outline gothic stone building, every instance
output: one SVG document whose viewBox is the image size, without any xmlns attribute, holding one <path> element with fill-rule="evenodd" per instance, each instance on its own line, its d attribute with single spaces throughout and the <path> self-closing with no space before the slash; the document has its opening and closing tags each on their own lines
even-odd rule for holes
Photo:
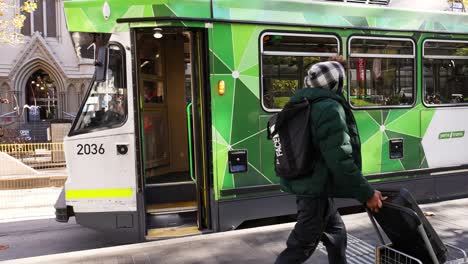
<svg viewBox="0 0 468 264">
<path fill-rule="evenodd" d="M 80 49 L 79 43 L 75 46 L 71 36 L 66 27 L 62 0 L 40 0 L 38 4 L 38 9 L 32 14 L 27 16 L 22 33 L 26 36 L 24 44 L 13 46 L 6 44 L 0 44 L 0 97 L 8 99 L 8 103 L 0 104 L 0 144 L 13 141 L 48 142 L 47 129 L 51 124 L 60 120 L 71 120 L 76 115 L 81 101 L 85 95 L 87 87 L 91 80 L 94 69 L 92 58 L 82 58 L 77 56 L 75 50 Z M 94 47 L 84 47 L 90 50 Z"/>
</svg>

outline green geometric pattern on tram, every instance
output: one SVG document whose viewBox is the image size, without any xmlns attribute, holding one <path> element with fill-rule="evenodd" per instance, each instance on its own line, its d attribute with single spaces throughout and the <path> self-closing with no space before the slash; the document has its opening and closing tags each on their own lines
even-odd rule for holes
<svg viewBox="0 0 468 264">
<path fill-rule="evenodd" d="M 359 134 L 361 139 L 361 141 L 363 144 L 367 142 L 373 135 L 379 131 L 380 127 L 380 123 L 373 119 L 372 116 L 368 113 L 372 111 L 355 111 L 354 114 L 358 127 Z M 378 111 L 373 110 L 377 113 Z"/>
<path fill-rule="evenodd" d="M 259 62 L 259 51 L 258 47 L 259 43 L 259 36 L 262 30 L 265 30 L 265 28 L 258 26 L 252 26 L 252 31 L 250 34 L 250 36 L 246 35 L 246 30 L 243 31 L 244 34 L 242 39 L 234 39 L 235 42 L 234 47 L 236 47 L 235 53 L 237 57 L 241 57 L 240 61 L 236 61 L 236 70 L 242 72 L 253 67 L 258 66 Z M 243 52 L 237 51 L 238 42 L 243 42 L 247 43 L 247 48 Z"/>
<path fill-rule="evenodd" d="M 219 191 L 224 184 L 232 186 L 232 176 L 230 179 L 226 179 L 226 181 L 231 181 L 225 183 L 225 177 L 224 179 L 228 158 L 228 143 L 221 135 L 213 125 L 212 127 L 213 149 L 214 154 L 213 155 L 213 164 L 214 174 L 218 176 L 214 178 L 214 183 L 216 187 L 217 192 L 214 193 L 217 200 L 219 196 Z"/>
<path fill-rule="evenodd" d="M 210 40 L 212 68 L 212 91 L 215 96 L 212 97 L 214 109 L 214 124 L 218 132 L 233 149 L 248 149 L 248 172 L 233 174 L 229 173 L 227 160 L 217 159 L 218 173 L 217 178 L 222 180 L 218 184 L 218 190 L 268 184 L 278 181 L 274 174 L 265 175 L 261 168 L 265 167 L 265 160 L 261 158 L 261 151 L 262 137 L 267 137 L 264 128 L 259 128 L 259 117 L 262 112 L 259 102 L 258 53 L 258 36 L 260 28 L 251 26 L 216 24 L 212 30 Z M 217 96 L 217 83 L 220 79 L 226 82 L 226 90 L 223 96 Z M 228 149 L 216 146 L 227 155 Z M 235 80 L 233 74 L 234 69 L 239 76 Z M 243 64 L 246 72 L 238 71 Z M 224 166 L 220 163 L 225 162 Z M 270 167 L 267 171 L 271 171 Z"/>
<path fill-rule="evenodd" d="M 159 17 L 174 17 L 178 16 L 166 5 L 164 4 L 154 4 L 153 7 L 154 16 Z"/>
<path fill-rule="evenodd" d="M 382 115 L 383 117 L 382 111 L 367 111 L 367 112 L 373 119 L 377 124 L 382 124 L 383 122 L 383 120 Z"/>
<path fill-rule="evenodd" d="M 306 1 L 288 1 L 214 0 L 162 0 L 108 1 L 111 8 L 111 17 L 107 20 L 103 19 L 102 12 L 103 1 L 84 0 L 80 1 L 64 1 L 67 25 L 70 31 L 85 32 L 110 32 L 118 27 L 116 22 L 117 18 L 133 18 L 167 16 L 226 19 L 259 21 L 282 23 L 294 23 L 321 26 L 348 27 L 352 26 L 361 27 L 409 30 L 415 30 L 419 29 L 444 32 L 455 31 L 462 33 L 466 32 L 466 17 L 440 13 L 422 13 L 417 11 L 392 9 L 374 7 L 364 8 L 358 5 L 331 5 Z M 136 16 L 135 10 L 143 8 L 144 11 Z M 148 8 L 153 9 L 155 12 L 149 12 Z M 210 10 L 213 9 L 213 17 Z M 246 29 L 251 26 L 245 25 Z M 85 17 L 81 13 L 86 13 Z"/>
<path fill-rule="evenodd" d="M 233 175 L 229 173 L 229 169 L 228 166 L 225 166 L 225 168 L 226 168 L 222 177 L 223 181 L 222 184 L 223 184 L 221 188 L 218 190 L 227 189 L 231 189 L 236 187 L 236 186 Z M 226 160 L 226 165 L 227 163 L 227 158 Z M 227 157 L 227 153 L 226 151 L 226 155 Z"/>
<path fill-rule="evenodd" d="M 260 139 L 256 136 L 251 136 L 253 137 L 248 137 L 238 142 L 233 142 L 232 147 L 234 149 L 248 149 L 248 162 L 254 167 L 258 169 L 261 167 L 260 153 L 260 149 L 257 147 L 260 143 Z"/>
<path fill-rule="evenodd" d="M 424 156 L 422 156 L 420 147 L 421 141 L 420 114 L 421 104 L 411 109 L 372 110 L 364 111 L 355 111 L 356 122 L 358 123 L 359 132 L 361 137 L 362 145 L 363 170 L 364 174 L 370 174 L 411 169 L 418 169 Z M 389 154 L 389 139 L 402 138 L 404 142 L 404 157 L 400 160 L 391 160 Z M 376 148 L 380 148 L 382 153 L 376 153 Z M 379 147 L 378 139 L 382 139 Z M 377 154 L 381 161 L 376 159 Z"/>
<path fill-rule="evenodd" d="M 366 17 L 344 16 L 343 18 L 353 26 L 358 27 L 367 27 L 368 25 L 367 19 Z"/>
<path fill-rule="evenodd" d="M 387 118 L 390 112 L 390 110 L 382 110 L 382 122 L 386 123 L 387 122 Z"/>
<path fill-rule="evenodd" d="M 94 20 L 89 19 L 88 15 L 85 12 L 83 8 L 74 8 L 72 9 L 65 9 L 65 13 L 67 18 L 68 18 L 69 23 L 76 20 L 77 21 L 81 21 L 80 28 L 81 32 L 95 32 L 98 30 L 95 26 Z M 70 21 L 72 17 L 73 19 L 74 20 Z"/>
<path fill-rule="evenodd" d="M 236 188 L 240 187 L 244 187 L 260 185 L 264 185 L 273 184 L 273 182 L 267 177 L 258 172 L 256 168 L 250 164 L 248 164 L 248 171 L 243 173 L 238 173 L 234 174 L 234 180 Z"/>
<path fill-rule="evenodd" d="M 260 109 L 258 106 L 258 97 L 253 94 L 241 80 L 237 79 L 236 82 L 236 86 L 234 108 L 234 114 L 232 122 L 231 145 L 236 149 L 248 149 L 249 171 L 246 173 L 235 174 L 235 185 L 239 187 L 262 184 L 270 184 L 269 180 L 258 171 L 261 166 L 259 147 L 259 136 L 265 136 L 265 133 L 259 133 L 258 126 L 258 117 L 260 114 Z"/>
<path fill-rule="evenodd" d="M 403 115 L 407 113 L 409 111 L 406 109 L 391 109 L 388 114 L 386 119 L 385 120 L 385 124 L 389 124 L 393 122 L 395 120 L 399 118 Z"/>
<path fill-rule="evenodd" d="M 367 23 L 369 27 L 375 27 L 377 26 L 378 20 L 374 17 L 367 17 Z"/>
<path fill-rule="evenodd" d="M 421 111 L 421 138 L 423 138 L 432 120 L 435 113 L 435 110 L 430 108 L 427 108 Z"/>
<path fill-rule="evenodd" d="M 225 94 L 222 96 L 213 96 L 214 100 L 212 104 L 213 110 L 216 114 L 213 115 L 213 121 L 219 134 L 224 138 L 228 144 L 230 144 L 231 138 L 231 123 L 233 112 L 233 101 L 235 90 L 235 82 L 231 76 L 226 77 L 226 75 L 212 75 L 212 95 L 218 95 L 217 86 L 219 80 L 224 80 L 226 88 L 225 89 Z"/>
<path fill-rule="evenodd" d="M 244 75 L 254 76 L 258 78 L 259 75 L 260 77 L 259 67 L 258 63 L 257 65 L 255 65 L 247 69 L 242 71 L 241 74 Z"/>
<path fill-rule="evenodd" d="M 259 79 L 260 78 L 251 76 L 243 75 L 241 74 L 239 78 L 246 86 L 252 93 L 256 98 L 258 104 L 260 97 L 259 93 L 260 93 L 259 83 Z"/>
<path fill-rule="evenodd" d="M 345 25 L 349 26 L 353 25 L 347 20 L 343 17 L 332 17 L 325 15 L 318 15 L 314 13 L 304 13 L 303 15 L 306 22 L 306 23 L 320 25 L 318 24 L 326 23 L 332 25 L 338 23 L 341 25 Z"/>
<path fill-rule="evenodd" d="M 248 149 L 248 159 L 249 163 L 248 171 L 244 173 L 237 173 L 233 175 L 234 181 L 236 187 L 244 187 L 256 185 L 262 185 L 269 184 L 273 183 L 273 179 L 270 179 L 270 177 L 277 177 L 274 174 L 266 176 L 260 169 L 262 160 L 260 160 L 261 155 L 260 154 L 261 149 L 258 147 L 260 144 L 260 140 L 259 136 L 250 136 L 244 139 L 239 143 L 233 143 L 233 149 Z"/>
<path fill-rule="evenodd" d="M 258 117 L 260 114 L 260 110 L 258 106 L 258 99 L 247 87 L 243 82 L 238 79 L 236 81 L 236 88 L 234 106 L 234 114 L 232 122 L 231 143 L 232 147 L 239 148 L 234 145 L 240 142 L 245 142 L 246 139 L 250 138 L 249 140 L 252 144 L 247 146 L 255 146 L 249 152 L 249 160 L 255 161 L 257 162 L 252 162 L 255 167 L 260 167 L 259 160 L 260 153 L 258 151 L 258 144 L 259 146 L 258 136 L 252 136 L 258 132 Z"/>
<path fill-rule="evenodd" d="M 182 17 L 187 17 L 208 18 L 211 14 L 209 4 L 210 0 L 169 0 L 167 5 L 177 16 Z"/>
<path fill-rule="evenodd" d="M 88 6 L 84 6 L 80 8 L 71 8 L 69 12 L 65 11 L 68 19 L 72 20 L 68 23 L 79 24 L 82 32 L 110 32 L 116 25 L 114 21 L 109 21 L 105 19 L 102 14 L 102 9 L 98 9 Z M 118 17 L 122 17 L 127 11 L 129 7 L 119 8 L 112 12 L 112 16 Z"/>
<path fill-rule="evenodd" d="M 421 138 L 411 136 L 411 135 L 402 134 L 394 131 L 386 130 L 385 132 L 389 138 L 402 138 L 404 143 L 403 149 L 404 153 L 403 152 L 403 157 L 400 161 L 406 170 L 415 169 L 419 169 L 421 161 L 421 154 L 420 152 L 421 148 L 419 147 L 421 143 Z"/>
<path fill-rule="evenodd" d="M 232 33 L 230 25 L 222 24 L 215 24 L 212 31 L 213 33 L 213 42 L 215 43 L 213 52 L 215 53 L 232 72 L 234 68 L 234 62 Z"/>
<path fill-rule="evenodd" d="M 228 152 L 227 147 L 228 146 L 217 143 L 215 143 L 214 150 L 216 154 L 217 155 L 213 155 L 215 167 L 216 171 L 215 170 L 216 175 L 218 175 L 223 176 L 226 170 L 228 157 Z M 217 184 L 218 190 L 222 188 L 223 185 L 232 185 L 232 181 L 231 183 L 225 183 L 224 178 L 225 177 L 217 177 L 214 179 L 220 179 L 218 183 Z"/>
<path fill-rule="evenodd" d="M 258 102 L 260 98 L 258 52 L 258 38 L 262 27 L 253 27 L 249 28 L 244 25 L 215 25 L 214 31 L 210 35 L 210 46 L 212 50 L 213 71 L 216 77 L 212 83 L 213 87 L 213 93 L 216 94 L 217 81 L 223 79 L 226 83 L 226 94 L 222 96 L 214 96 L 213 101 L 215 116 L 220 116 L 219 120 L 215 118 L 215 124 L 220 134 L 227 140 L 228 144 L 235 144 L 232 149 L 240 149 L 244 148 L 248 150 L 249 172 L 230 175 L 227 165 L 227 158 L 218 160 L 218 164 L 225 162 L 224 166 L 219 166 L 218 173 L 224 170 L 224 175 L 218 175 L 219 179 L 223 179 L 219 190 L 278 182 L 271 164 L 273 155 L 266 157 L 271 143 L 259 137 L 265 137 L 265 133 L 259 133 L 263 128 L 259 126 L 259 117 L 263 112 Z M 421 137 L 420 119 L 419 112 L 421 107 L 416 107 L 412 110 L 402 109 L 383 110 L 355 111 L 355 116 L 357 121 L 362 142 L 363 172 L 367 174 L 418 168 L 424 161 L 424 155 L 420 147 L 414 148 L 405 148 L 404 158 L 400 160 L 390 160 L 389 155 L 389 138 L 403 138 L 406 146 L 410 144 L 420 145 Z M 241 72 L 238 79 L 233 80 L 232 73 L 233 69 Z M 233 98 L 234 102 L 224 99 L 227 97 Z M 407 123 L 414 124 L 412 128 L 408 128 Z M 227 154 L 227 147 L 222 149 Z M 381 132 L 381 127 L 387 129 Z"/>
<path fill-rule="evenodd" d="M 415 107 L 398 117 L 398 118 L 391 121 L 387 121 L 385 124 L 386 129 L 394 131 L 415 137 L 421 137 L 420 132 L 420 111 L 419 107 Z"/>
<path fill-rule="evenodd" d="M 382 144 L 381 142 L 382 149 L 382 157 L 381 155 L 382 161 L 382 165 L 381 172 L 392 172 L 401 171 L 405 170 L 403 165 L 399 159 L 389 159 L 390 155 L 389 140 L 389 138 L 386 133 L 382 133 Z"/>
<path fill-rule="evenodd" d="M 124 17 L 137 17 L 154 16 L 153 8 L 150 6 L 131 6 L 125 13 L 123 16 Z"/>
<path fill-rule="evenodd" d="M 438 22 L 437 21 L 434 25 L 434 29 L 437 31 L 447 31 L 447 28 L 445 26 Z"/>
<path fill-rule="evenodd" d="M 225 65 L 223 61 L 221 61 L 217 55 L 212 53 L 212 58 L 214 62 L 214 67 L 212 67 L 212 73 L 221 74 L 232 74 L 232 71 Z"/>
<path fill-rule="evenodd" d="M 382 153 L 382 141 L 383 133 L 377 130 L 377 132 L 370 137 L 366 139 L 366 141 L 361 145 L 362 161 L 362 169 L 364 174 L 369 174 L 378 173 L 381 171 L 382 161 L 381 157 Z"/>
<path fill-rule="evenodd" d="M 424 150 L 421 146 L 421 156 L 422 156 L 421 158 L 422 162 L 420 166 L 421 169 L 428 168 L 429 166 L 427 160 L 425 156 Z"/>
<path fill-rule="evenodd" d="M 255 27 L 248 25 L 232 25 L 232 36 L 234 55 L 234 60 L 235 70 L 239 70 L 240 65 L 247 52 L 246 51 L 249 47 L 249 41 L 253 34 Z M 249 48 L 250 52 L 256 49 Z"/>
</svg>

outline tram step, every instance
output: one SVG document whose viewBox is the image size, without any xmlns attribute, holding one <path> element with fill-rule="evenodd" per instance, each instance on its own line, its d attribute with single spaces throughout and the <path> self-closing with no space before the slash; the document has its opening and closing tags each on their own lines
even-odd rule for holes
<svg viewBox="0 0 468 264">
<path fill-rule="evenodd" d="M 197 221 L 197 211 L 190 212 L 179 212 L 160 214 L 146 214 L 146 221 L 148 229 L 165 228 L 171 228 L 196 225 Z"/>
<path fill-rule="evenodd" d="M 189 171 L 177 172 L 172 172 L 160 175 L 151 175 L 158 170 L 147 170 L 146 177 L 145 182 L 146 180 L 146 184 L 164 183 L 169 182 L 192 181 L 191 180 L 190 173 Z"/>
<path fill-rule="evenodd" d="M 194 185 L 196 184 L 192 181 L 181 181 L 177 182 L 174 182 L 160 183 L 146 184 L 147 189 L 148 188 L 161 187 L 175 186 L 186 185 Z"/>
<path fill-rule="evenodd" d="M 180 202 L 166 203 L 156 204 L 152 204 L 147 206 L 147 213 L 154 215 L 158 215 L 165 214 L 175 213 L 192 212 L 197 211 L 197 205 L 196 201 L 184 201 Z"/>
<path fill-rule="evenodd" d="M 196 226 L 183 226 L 181 227 L 162 228 L 154 229 L 149 229 L 146 238 L 148 240 L 152 240 L 165 239 L 178 237 L 189 236 L 198 235 L 203 233 L 197 228 L 199 227 Z"/>
<path fill-rule="evenodd" d="M 157 184 L 146 185 L 145 192 L 145 196 L 146 204 L 163 204 L 168 203 L 181 202 L 195 200 L 196 194 L 196 185 L 191 183 L 185 182 L 181 185 L 178 181 L 173 183 L 168 183 L 163 185 Z"/>
</svg>

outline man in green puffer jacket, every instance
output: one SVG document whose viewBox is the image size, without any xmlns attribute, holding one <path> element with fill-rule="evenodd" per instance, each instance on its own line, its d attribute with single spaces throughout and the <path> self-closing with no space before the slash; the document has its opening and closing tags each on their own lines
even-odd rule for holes
<svg viewBox="0 0 468 264">
<path fill-rule="evenodd" d="M 360 141 L 355 120 L 351 111 L 343 96 L 343 86 L 345 75 L 344 61 L 339 57 L 329 61 L 315 64 L 308 70 L 308 74 L 304 81 L 306 88 L 298 91 L 290 100 L 299 101 L 305 97 L 310 100 L 321 98 L 311 105 L 310 120 L 311 126 L 312 144 L 318 154 L 315 164 L 313 174 L 292 180 L 281 179 L 281 186 L 284 191 L 297 195 L 297 201 L 298 213 L 297 222 L 287 241 L 287 248 L 277 257 L 276 264 L 289 264 L 302 263 L 310 257 L 321 240 L 327 249 L 329 263 L 336 264 L 347 263 L 345 254 L 347 242 L 346 231 L 344 224 L 334 205 L 332 198 L 354 198 L 368 206 L 371 210 L 376 211 L 382 206 L 381 200 L 385 199 L 379 191 L 374 190 L 363 176 L 361 170 L 361 158 Z"/>
</svg>

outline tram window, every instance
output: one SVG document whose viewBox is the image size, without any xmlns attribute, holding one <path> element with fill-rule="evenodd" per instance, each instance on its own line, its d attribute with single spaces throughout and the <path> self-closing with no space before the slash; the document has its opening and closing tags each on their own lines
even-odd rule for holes
<svg viewBox="0 0 468 264">
<path fill-rule="evenodd" d="M 349 47 L 349 65 L 348 80 L 349 88 L 348 92 L 351 105 L 355 107 L 379 107 L 410 106 L 415 102 L 414 67 L 415 54 L 414 51 L 414 44 L 413 40 L 373 37 L 351 37 Z"/>
<path fill-rule="evenodd" d="M 127 118 L 127 90 L 125 82 L 124 63 L 124 49 L 117 45 L 110 45 L 108 53 L 108 63 L 106 72 L 107 76 L 105 81 L 93 83 L 87 98 L 78 115 L 77 120 L 72 129 L 72 134 L 77 134 L 117 127 L 122 125 Z"/>
<path fill-rule="evenodd" d="M 458 41 L 437 41 L 427 41 L 424 43 L 423 70 L 423 94 L 424 102 L 429 105 L 438 105 L 445 104 L 456 105 L 468 103 L 468 42 Z"/>
<path fill-rule="evenodd" d="M 270 110 L 277 110 L 282 108 L 296 91 L 303 88 L 303 81 L 308 69 L 311 65 L 321 61 L 325 61 L 330 57 L 339 54 L 339 43 L 337 38 L 333 36 L 284 33 L 264 33 L 261 38 L 261 50 L 262 56 L 261 60 L 262 84 L 262 102 L 265 109 Z"/>
</svg>

